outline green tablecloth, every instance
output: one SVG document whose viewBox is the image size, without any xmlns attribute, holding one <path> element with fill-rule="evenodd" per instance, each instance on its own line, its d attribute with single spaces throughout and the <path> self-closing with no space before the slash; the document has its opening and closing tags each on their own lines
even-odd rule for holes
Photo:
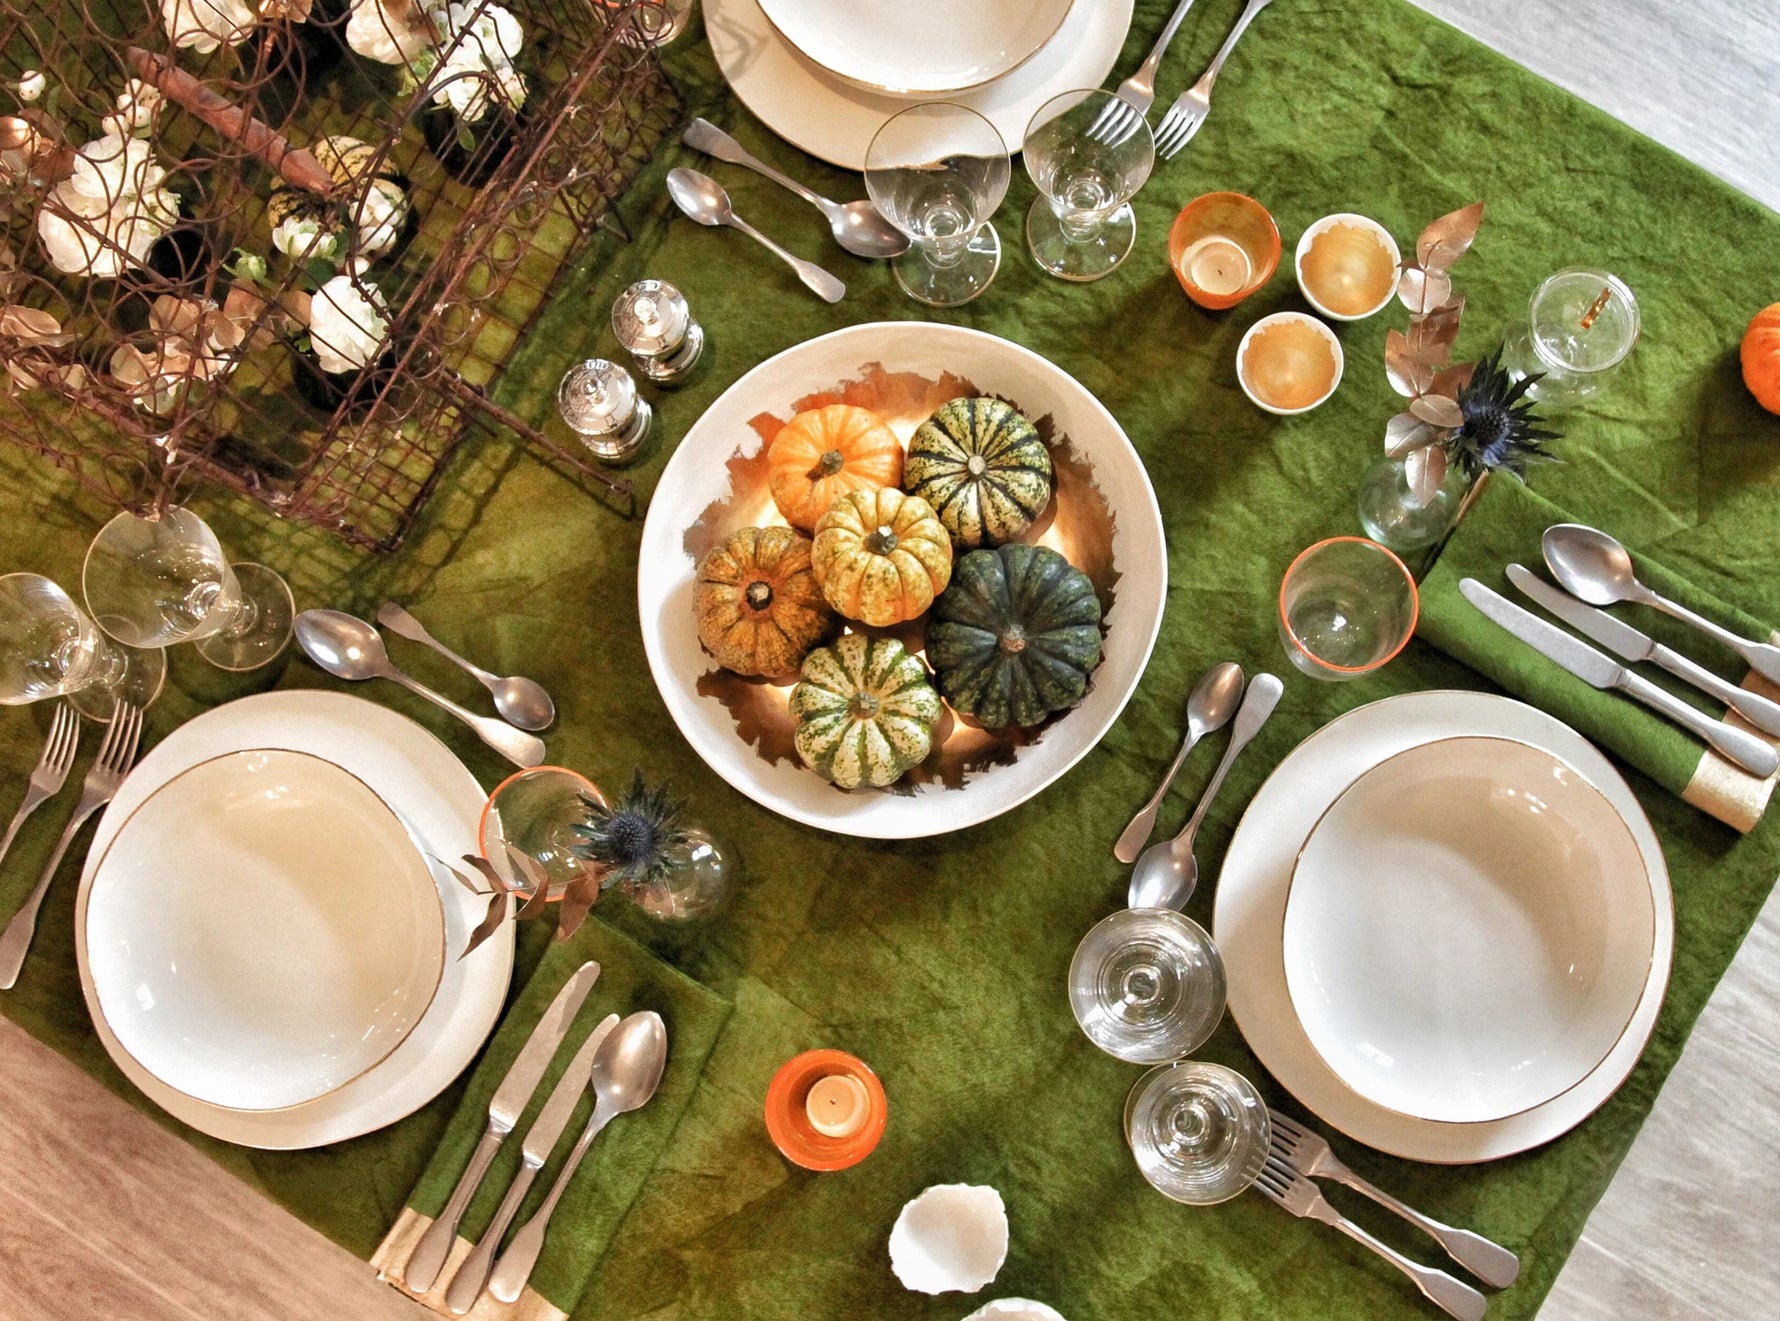
<svg viewBox="0 0 1780 1321">
<path fill-rule="evenodd" d="M 1208 316 L 1182 298 L 1162 256 L 1170 216 L 1189 197 L 1219 187 L 1257 194 L 1276 213 L 1289 246 L 1317 215 L 1360 209 L 1408 240 L 1432 216 L 1482 197 L 1490 208 L 1478 246 L 1458 269 L 1471 306 L 1461 353 L 1482 352 L 1545 272 L 1585 260 L 1617 270 L 1640 295 L 1646 336 L 1606 399 L 1571 424 L 1566 466 L 1540 472 L 1536 483 L 1575 516 L 1625 530 L 1672 568 L 1763 619 L 1780 621 L 1780 421 L 1757 411 L 1738 382 L 1734 348 L 1749 313 L 1779 293 L 1780 218 L 1407 5 L 1369 0 L 1279 0 L 1231 59 L 1206 128 L 1139 196 L 1139 251 L 1113 278 L 1081 289 L 1041 277 L 1018 245 L 1030 184 L 1018 176 L 999 217 L 1008 257 L 987 297 L 946 318 L 1018 339 L 1073 373 L 1111 407 L 1146 460 L 1168 525 L 1170 594 L 1155 657 L 1123 720 L 1056 788 L 990 824 L 941 839 L 869 846 L 781 821 L 723 785 L 679 738 L 649 679 L 637 630 L 633 566 L 640 532 L 547 468 L 495 442 L 456 463 L 406 550 L 378 563 L 234 505 L 217 515 L 236 552 L 289 570 L 302 603 L 369 610 L 391 593 L 489 666 L 537 674 L 560 698 L 552 756 L 615 783 L 638 763 L 672 779 L 749 861 L 749 885 L 728 917 L 697 938 L 671 937 L 616 909 L 607 915 L 736 1005 L 678 1133 L 578 1305 L 576 1318 L 958 1318 L 973 1301 L 905 1294 L 890 1275 L 883 1243 L 898 1207 L 929 1182 L 994 1183 L 1011 1209 L 1012 1253 L 990 1295 L 1038 1296 L 1078 1321 L 1190 1314 L 1198 1317 L 1427 1316 L 1426 1306 L 1399 1277 L 1332 1234 L 1251 1197 L 1196 1212 L 1153 1195 L 1134 1171 L 1118 1130 L 1119 1105 L 1136 1071 L 1094 1052 L 1070 1021 L 1062 985 L 1075 940 L 1125 889 L 1108 845 L 1172 754 L 1188 687 L 1212 659 L 1282 669 L 1271 610 L 1278 573 L 1303 544 L 1355 526 L 1351 493 L 1396 405 L 1378 361 L 1390 315 L 1342 329 L 1349 371 L 1337 398 L 1311 415 L 1277 420 L 1247 406 L 1232 376 L 1235 342 L 1256 316 L 1300 303 L 1287 272 L 1234 312 Z M 1478 1169 L 1423 1169 L 1341 1145 L 1359 1169 L 1444 1219 L 1478 1228 L 1521 1252 L 1526 1269 L 1491 1315 L 1521 1319 L 1534 1313 L 1780 866 L 1780 839 L 1766 826 L 1743 839 L 1634 775 L 1669 855 L 1679 914 L 1675 978 L 1653 1041 L 1627 1086 L 1587 1124 L 1545 1149 Z M 814 213 L 760 179 L 716 166 L 743 213 L 848 279 L 844 304 L 819 305 L 762 249 L 670 216 L 660 174 L 691 157 L 674 148 L 647 173 L 626 206 L 636 243 L 601 242 L 525 348 L 505 401 L 542 418 L 557 376 L 573 358 L 611 349 L 605 309 L 621 284 L 648 273 L 680 284 L 713 337 L 708 370 L 688 391 L 657 398 L 663 445 L 637 472 L 646 495 L 666 451 L 718 392 L 767 354 L 853 321 L 921 316 L 889 277 L 834 250 Z M 368 1255 L 408 1194 L 458 1100 L 455 1088 L 403 1124 L 323 1152 L 268 1156 L 193 1140 L 354 1251 Z M 766 1141 L 759 1108 L 771 1070 L 793 1052 L 820 1044 L 855 1050 L 885 1078 L 893 1113 L 882 1148 L 853 1172 L 814 1176 L 788 1167 Z M 1419 642 L 1378 677 L 1338 687 L 1289 676 L 1281 711 L 1234 773 L 1202 836 L 1202 857 L 1217 859 L 1248 796 L 1289 747 L 1342 710 L 1396 692 L 1483 680 Z M 46 907 L 38 954 L 0 1008 L 128 1096 L 87 1025 L 68 946 L 75 860 Z M 98 515 L 43 469 L 6 455 L 2 561 L 73 581 Z M 689 108 L 734 128 L 749 146 L 834 195 L 857 195 L 859 183 L 774 140 L 728 97 L 695 30 L 671 54 Z M 325 683 L 300 660 L 272 673 L 226 680 L 183 649 L 150 724 L 157 735 L 212 703 L 261 685 Z M 1163 96 L 1185 85 L 1222 38 L 1238 0 L 1202 0 L 1164 69 Z M 387 687 L 373 693 L 436 729 L 490 785 L 502 767 L 449 719 Z M 34 758 L 44 714 L 14 712 L 0 726 L 0 774 L 17 786 Z M 15 903 L 56 824 L 41 814 L 0 883 L 0 904 Z M 1120 70 L 1140 58 L 1169 6 L 1143 0 Z M 1232 1024 L 1225 1023 L 1205 1054 L 1259 1074 Z M 1211 764 L 1194 762 L 1161 824 L 1178 824 Z M 462 677 L 410 649 L 415 672 L 458 690 Z M 1361 1208 L 1360 1217 L 1432 1261 L 1432 1248 Z M 1204 885 L 1188 911 L 1207 920 L 1213 886 Z"/>
</svg>

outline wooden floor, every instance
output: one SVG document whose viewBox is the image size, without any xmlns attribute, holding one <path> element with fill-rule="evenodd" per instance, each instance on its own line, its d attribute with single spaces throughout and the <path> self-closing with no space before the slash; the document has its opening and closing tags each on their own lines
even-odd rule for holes
<svg viewBox="0 0 1780 1321">
<path fill-rule="evenodd" d="M 372 1279 L 371 1272 L 0 1018 L 0 1321 L 414 1321 L 428 1314 Z M 1780 1285 L 1780 1213 L 1773 1209 L 1780 1170 L 1780 901 L 1773 899 L 1710 1005 L 1635 1146 L 1543 1311 L 1541 1321 L 1733 1321 L 1773 1314 Z M 1780 210 L 1780 3 L 1762 0 L 1419 0 L 1429 9 Z"/>
</svg>

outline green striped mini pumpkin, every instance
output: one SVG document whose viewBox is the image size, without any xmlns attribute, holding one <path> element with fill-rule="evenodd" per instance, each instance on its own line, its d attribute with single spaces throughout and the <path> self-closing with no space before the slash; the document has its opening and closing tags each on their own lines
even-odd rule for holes
<svg viewBox="0 0 1780 1321">
<path fill-rule="evenodd" d="M 903 470 L 904 489 L 926 500 L 957 543 L 965 547 L 992 546 L 1017 539 L 1044 510 L 1052 494 L 1053 470 L 1049 454 L 1034 425 L 1018 411 L 995 398 L 959 398 L 944 405 L 915 431 Z"/>
<path fill-rule="evenodd" d="M 931 750 L 933 728 L 944 708 L 923 664 L 898 641 L 848 634 L 833 644 L 815 649 L 804 659 L 801 681 L 793 688 L 788 709 L 798 722 L 794 744 L 805 765 L 842 788 L 881 787 L 893 783 L 908 769 L 924 760 Z"/>
</svg>

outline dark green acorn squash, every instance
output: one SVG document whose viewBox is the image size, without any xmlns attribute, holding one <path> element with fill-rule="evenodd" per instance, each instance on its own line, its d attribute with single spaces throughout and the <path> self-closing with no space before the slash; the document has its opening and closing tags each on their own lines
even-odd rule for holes
<svg viewBox="0 0 1780 1321">
<path fill-rule="evenodd" d="M 1032 423 L 1009 405 L 991 398 L 959 398 L 944 405 L 915 431 L 903 469 L 904 489 L 927 500 L 956 542 L 964 547 L 993 546 L 1017 539 L 1044 510 L 1052 494 L 1053 471 L 1049 453 Z"/>
<path fill-rule="evenodd" d="M 940 691 L 953 708 L 990 728 L 1037 725 L 1050 713 L 1076 705 L 1086 692 L 1089 675 L 1102 659 L 1101 608 L 1092 582 L 1060 554 L 1046 547 L 1016 543 L 967 553 L 955 565 L 951 584 L 936 602 L 926 640 L 927 659 L 936 672 Z"/>
</svg>

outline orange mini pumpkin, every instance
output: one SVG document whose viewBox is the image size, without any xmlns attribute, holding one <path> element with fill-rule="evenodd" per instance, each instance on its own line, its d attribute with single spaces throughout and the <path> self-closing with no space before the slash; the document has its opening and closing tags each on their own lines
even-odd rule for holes
<svg viewBox="0 0 1780 1321">
<path fill-rule="evenodd" d="M 742 528 L 709 551 L 698 564 L 694 603 L 700 641 L 722 666 L 739 674 L 777 678 L 796 674 L 807 653 L 828 634 L 835 620 L 811 568 L 812 541 L 788 527 Z"/>
<path fill-rule="evenodd" d="M 899 440 L 877 414 L 854 405 L 836 404 L 798 413 L 781 429 L 771 443 L 767 454 L 770 491 L 781 513 L 792 525 L 809 532 L 839 498 L 856 490 L 894 488 L 901 484 L 904 454 Z"/>
<path fill-rule="evenodd" d="M 1780 302 L 1760 310 L 1751 320 L 1741 343 L 1741 364 L 1744 381 L 1757 402 L 1770 413 L 1780 414 Z"/>
</svg>

